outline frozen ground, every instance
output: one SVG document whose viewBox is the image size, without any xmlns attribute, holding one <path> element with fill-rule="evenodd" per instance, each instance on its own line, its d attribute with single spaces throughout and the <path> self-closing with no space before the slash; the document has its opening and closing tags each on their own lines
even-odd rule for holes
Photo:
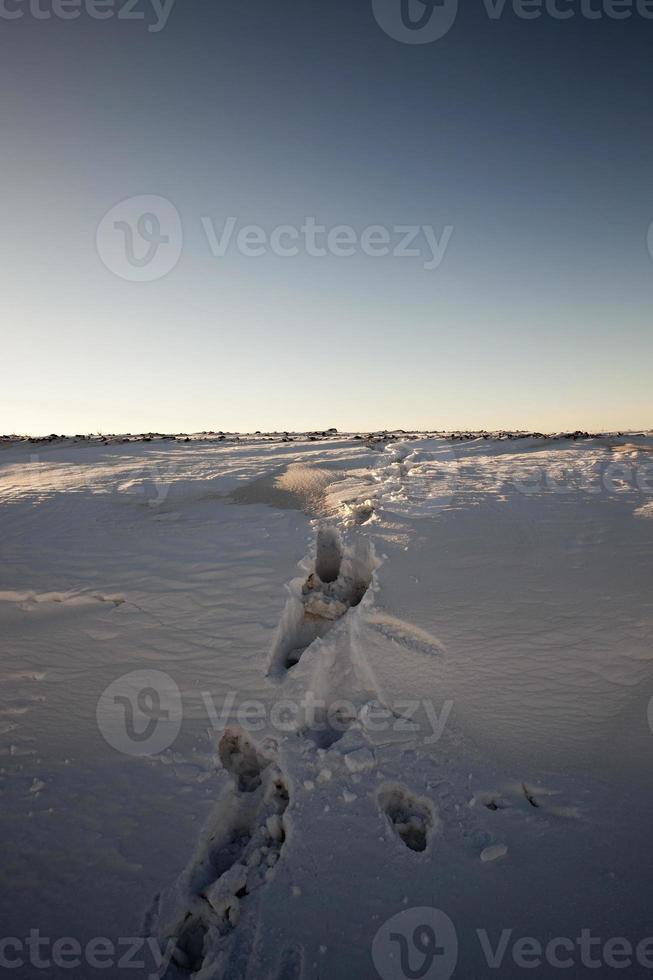
<svg viewBox="0 0 653 980">
<path fill-rule="evenodd" d="M 634 947 L 653 932 L 650 909 L 653 736 L 647 714 L 653 690 L 653 438 L 641 435 L 570 439 L 421 438 L 359 439 L 331 434 L 326 438 L 163 441 L 8 442 L 0 448 L 0 754 L 2 934 L 24 944 L 33 929 L 46 939 L 37 957 L 23 945 L 3 946 L 7 975 L 26 977 L 128 977 L 155 974 L 159 947 L 174 952 L 166 976 L 238 980 L 386 980 L 613 974 L 621 937 Z M 51 946 L 65 936 L 81 944 L 106 936 L 102 969 L 86 950 L 76 968 Z M 565 940 L 526 968 L 519 937 Z M 634 955 L 618 976 L 653 976 L 653 944 Z M 128 939 L 148 937 L 142 969 L 127 968 Z M 581 930 L 589 930 L 594 944 L 582 949 Z M 487 960 L 505 938 L 503 959 Z"/>
</svg>

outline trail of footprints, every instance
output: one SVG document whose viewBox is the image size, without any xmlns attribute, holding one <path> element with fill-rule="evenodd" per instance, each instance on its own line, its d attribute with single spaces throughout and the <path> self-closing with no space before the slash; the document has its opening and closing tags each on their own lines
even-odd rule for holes
<svg viewBox="0 0 653 980">
<path fill-rule="evenodd" d="M 284 776 L 271 755 L 257 748 L 241 730 L 227 729 L 219 742 L 219 754 L 223 765 L 231 774 L 234 783 L 231 792 L 220 808 L 187 877 L 188 909 L 172 930 L 175 946 L 172 961 L 185 972 L 196 973 L 202 969 L 211 951 L 212 938 L 227 936 L 237 925 L 242 905 L 250 895 L 266 883 L 281 854 L 286 838 L 285 813 L 289 803 L 289 792 Z"/>
<path fill-rule="evenodd" d="M 173 963 L 182 974 L 195 975 L 214 962 L 221 941 L 235 929 L 247 897 L 267 883 L 281 855 L 286 839 L 285 815 L 290 801 L 287 783 L 274 758 L 274 749 L 259 748 L 241 729 L 227 728 L 218 745 L 219 758 L 234 782 L 226 798 L 221 801 L 182 884 L 186 897 L 186 909 L 165 933 L 174 940 Z M 315 640 L 326 635 L 366 595 L 375 565 L 369 542 L 360 542 L 357 552 L 345 554 L 338 528 L 324 526 L 318 530 L 314 569 L 290 598 L 278 632 L 268 673 L 282 680 Z M 410 813 L 403 826 L 397 805 L 387 803 L 398 832 L 414 850 L 424 849 L 430 818 L 409 795 L 405 796 Z M 354 719 L 342 718 L 334 728 L 322 724 L 318 717 L 314 729 L 303 728 L 297 732 L 320 748 L 328 748 L 339 738 Z M 281 956 L 279 980 L 301 976 L 301 952 L 293 949 Z"/>
<path fill-rule="evenodd" d="M 240 729 L 226 728 L 218 747 L 221 762 L 234 781 L 230 792 L 218 809 L 185 880 L 188 908 L 170 931 L 175 941 L 174 964 L 185 974 L 197 974 L 213 961 L 220 940 L 233 932 L 247 898 L 267 883 L 282 853 L 287 833 L 285 817 L 290 801 L 288 786 L 271 747 L 259 747 Z M 370 543 L 360 539 L 357 551 L 345 553 L 339 531 L 333 526 L 318 529 L 314 570 L 293 588 L 280 624 L 268 666 L 268 675 L 281 682 L 315 641 L 326 636 L 367 593 L 376 565 Z M 409 851 L 426 853 L 438 820 L 431 800 L 417 796 L 399 782 L 380 787 L 375 800 L 390 829 Z M 297 734 L 312 741 L 319 749 L 328 749 L 342 736 L 354 719 L 342 717 L 334 728 L 321 723 L 324 719 L 317 718 L 315 728 L 300 728 Z M 293 947 L 282 953 L 276 980 L 298 980 L 302 973 L 303 951 Z M 491 812 L 507 808 L 511 805 L 500 793 L 480 794 L 476 799 Z M 522 783 L 523 800 L 534 809 L 540 809 L 541 801 Z M 397 460 L 402 478 L 406 476 L 409 468 L 401 457 Z"/>
</svg>

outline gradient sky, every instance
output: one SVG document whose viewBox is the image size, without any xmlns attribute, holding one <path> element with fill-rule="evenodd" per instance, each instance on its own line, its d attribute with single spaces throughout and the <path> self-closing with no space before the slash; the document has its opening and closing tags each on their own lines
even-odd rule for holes
<svg viewBox="0 0 653 980">
<path fill-rule="evenodd" d="M 177 0 L 163 31 L 149 33 L 150 0 L 138 0 L 147 21 L 36 19 L 22 0 L 5 0 L 5 9 L 24 9 L 22 19 L 0 20 L 1 121 L 3 382 L 0 391 L 0 432 L 12 433 L 419 427 L 632 428 L 653 426 L 652 337 L 653 264 L 646 240 L 653 213 L 653 20 L 519 19 L 508 6 L 499 20 L 490 20 L 481 1 L 463 0 L 454 28 L 435 44 L 403 45 L 384 33 L 372 14 L 372 0 Z M 455 229 L 441 266 L 429 272 L 417 258 L 244 256 L 231 249 L 223 259 L 212 255 L 201 223 L 207 216 L 220 227 L 231 214 L 242 225 L 300 225 L 308 214 L 327 226 L 424 224 Z M 178 265 L 160 281 L 125 282 L 106 268 L 96 250 L 96 230 L 105 212 L 127 197 L 155 194 L 171 200 L 181 216 L 185 241 Z"/>
</svg>

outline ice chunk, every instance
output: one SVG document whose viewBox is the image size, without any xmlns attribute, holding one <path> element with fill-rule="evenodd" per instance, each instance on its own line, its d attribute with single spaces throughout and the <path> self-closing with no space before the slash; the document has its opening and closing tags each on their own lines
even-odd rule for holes
<svg viewBox="0 0 653 980">
<path fill-rule="evenodd" d="M 371 751 L 368 748 L 364 747 L 349 753 L 345 757 L 345 763 L 350 772 L 355 773 L 364 771 L 373 768 L 375 764 L 375 760 Z"/>
<path fill-rule="evenodd" d="M 485 863 L 494 861 L 506 855 L 508 851 L 508 846 L 501 844 L 497 844 L 486 847 L 481 853 L 480 857 L 481 861 Z"/>
</svg>

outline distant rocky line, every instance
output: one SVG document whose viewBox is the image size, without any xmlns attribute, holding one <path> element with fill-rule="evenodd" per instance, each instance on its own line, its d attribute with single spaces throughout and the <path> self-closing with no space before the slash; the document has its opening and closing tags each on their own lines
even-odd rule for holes
<svg viewBox="0 0 653 980">
<path fill-rule="evenodd" d="M 651 436 L 653 430 L 598 432 L 581 430 L 546 433 L 537 431 L 505 430 L 379 430 L 372 432 L 351 432 L 339 433 L 336 428 L 303 432 L 277 432 L 231 433 L 210 430 L 194 433 L 170 433 L 152 432 L 136 434 L 92 434 L 32 436 L 13 434 L 0 436 L 0 445 L 29 444 L 37 445 L 50 444 L 79 444 L 109 445 L 142 442 L 165 441 L 188 443 L 208 441 L 233 443 L 252 442 L 284 443 L 344 439 L 362 440 L 371 444 L 383 444 L 399 440 L 414 440 L 424 438 L 442 438 L 452 441 L 465 441 L 481 439 L 497 441 L 506 440 L 540 439 L 547 440 L 572 440 L 627 436 L 633 438 Z"/>
</svg>

